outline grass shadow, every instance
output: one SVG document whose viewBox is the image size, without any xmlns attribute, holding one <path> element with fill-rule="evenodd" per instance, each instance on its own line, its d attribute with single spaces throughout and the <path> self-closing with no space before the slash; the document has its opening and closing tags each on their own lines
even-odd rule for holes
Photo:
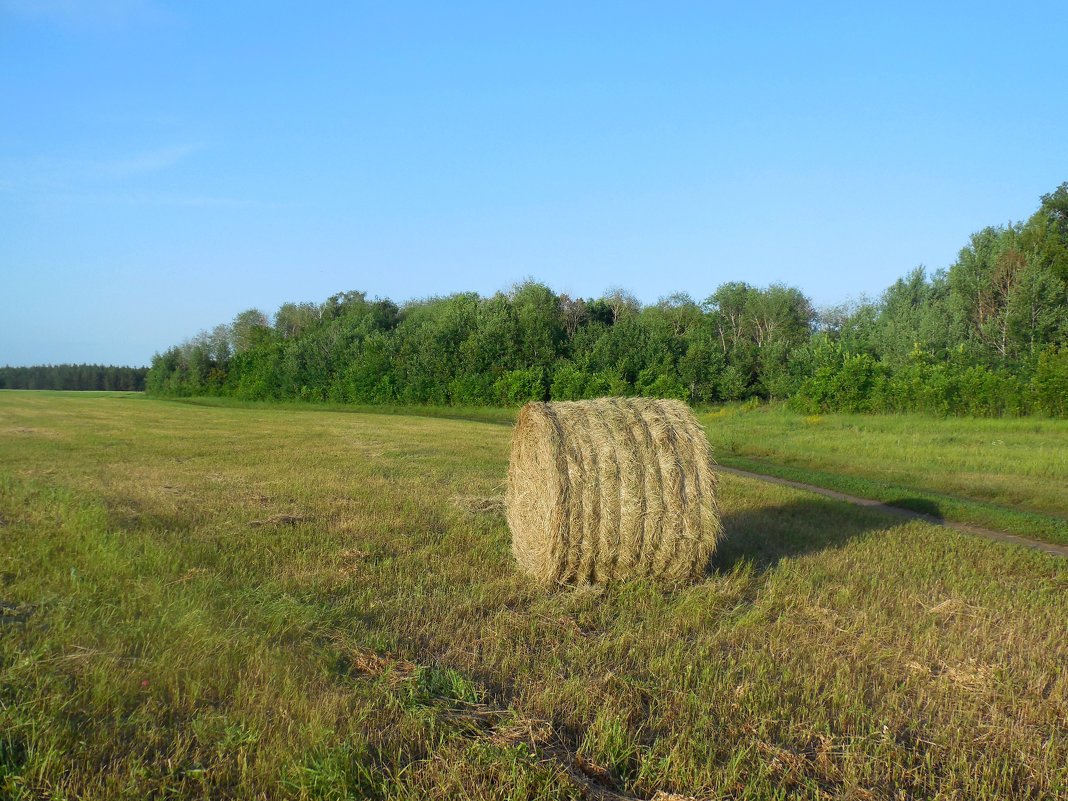
<svg viewBox="0 0 1068 801">
<path fill-rule="evenodd" d="M 711 571 L 728 572 L 741 562 L 751 562 L 760 573 L 773 568 L 780 559 L 841 547 L 852 539 L 873 531 L 887 528 L 895 523 L 881 513 L 816 499 L 803 499 L 777 506 L 746 509 L 723 516 L 724 537 L 708 566 Z"/>
<path fill-rule="evenodd" d="M 178 533 L 188 533 L 192 527 L 190 515 L 164 512 L 142 499 L 127 495 L 107 499 L 106 509 L 109 528 L 130 531 L 168 531 Z"/>
<path fill-rule="evenodd" d="M 29 604 L 20 604 L 12 602 L 8 602 L 0 600 L 0 626 L 12 624 L 25 624 L 36 610 L 36 606 Z"/>
</svg>

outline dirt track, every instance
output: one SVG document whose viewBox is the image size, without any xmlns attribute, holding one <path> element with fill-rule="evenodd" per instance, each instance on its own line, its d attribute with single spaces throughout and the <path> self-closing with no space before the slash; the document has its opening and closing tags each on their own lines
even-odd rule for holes
<svg viewBox="0 0 1068 801">
<path fill-rule="evenodd" d="M 1009 533 L 967 524 L 950 521 L 934 516 L 870 499 L 851 495 L 818 486 L 719 465 L 717 469 L 721 472 L 790 487 L 814 493 L 837 500 L 860 506 L 876 509 L 891 515 L 906 519 L 916 519 L 989 539 L 1018 545 L 1046 552 L 1055 555 L 1068 558 L 1068 546 L 1048 543 Z"/>
</svg>

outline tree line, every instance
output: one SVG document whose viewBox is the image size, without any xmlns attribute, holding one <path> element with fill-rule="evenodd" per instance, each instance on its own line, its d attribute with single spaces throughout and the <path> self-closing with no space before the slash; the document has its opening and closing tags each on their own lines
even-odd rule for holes
<svg viewBox="0 0 1068 801">
<path fill-rule="evenodd" d="M 148 368 L 107 365 L 79 364 L 60 364 L 17 367 L 8 366 L 0 367 L 0 389 L 65 390 L 117 391 L 144 391 Z"/>
<path fill-rule="evenodd" d="M 778 283 L 764 288 L 731 281 L 700 301 L 680 292 L 644 306 L 625 290 L 614 289 L 597 298 L 573 298 L 532 280 L 486 298 L 469 292 L 399 304 L 355 291 L 336 294 L 321 303 L 284 303 L 271 317 L 256 308 L 155 356 L 147 377 L 147 391 L 160 395 L 223 395 L 256 400 L 298 400 L 372 404 L 513 405 L 540 399 L 568 400 L 610 395 L 672 396 L 697 405 L 754 398 L 781 399 L 808 413 L 918 411 L 947 415 L 1068 414 L 1068 182 L 1042 198 L 1040 207 L 1025 222 L 987 227 L 971 236 L 952 266 L 929 275 L 919 267 L 898 280 L 879 297 L 818 309 L 799 289 Z"/>
</svg>

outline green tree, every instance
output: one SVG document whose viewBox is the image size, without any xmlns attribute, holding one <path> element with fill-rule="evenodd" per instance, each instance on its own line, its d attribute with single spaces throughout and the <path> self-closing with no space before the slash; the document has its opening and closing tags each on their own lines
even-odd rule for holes
<svg viewBox="0 0 1068 801">
<path fill-rule="evenodd" d="M 234 353 L 242 353 L 256 346 L 269 336 L 271 330 L 266 315 L 258 309 L 252 308 L 237 314 L 231 325 L 232 346 Z"/>
<path fill-rule="evenodd" d="M 313 303 L 283 303 L 276 312 L 274 318 L 274 329 L 282 339 L 294 339 L 300 337 L 321 321 L 323 309 L 317 304 Z"/>
<path fill-rule="evenodd" d="M 518 354 L 521 365 L 548 368 L 556 359 L 564 340 L 564 324 L 559 298 L 545 285 L 527 280 L 513 288 L 510 298 L 514 310 L 519 340 Z"/>
</svg>

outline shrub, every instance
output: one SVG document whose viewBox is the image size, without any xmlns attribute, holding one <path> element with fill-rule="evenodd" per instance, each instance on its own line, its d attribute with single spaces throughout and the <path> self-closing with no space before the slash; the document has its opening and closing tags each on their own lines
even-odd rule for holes
<svg viewBox="0 0 1068 801">
<path fill-rule="evenodd" d="M 720 374 L 717 389 L 719 397 L 724 400 L 739 400 L 747 394 L 748 386 L 748 378 L 737 365 L 730 364 Z"/>
<path fill-rule="evenodd" d="M 495 381 L 493 387 L 497 402 L 507 406 L 521 405 L 530 401 L 546 401 L 545 372 L 542 367 L 533 367 L 522 370 L 513 370 L 505 373 Z"/>
<path fill-rule="evenodd" d="M 1068 346 L 1057 348 L 1051 346 L 1040 353 L 1032 383 L 1038 408 L 1048 415 L 1062 417 L 1068 416 Z"/>
<path fill-rule="evenodd" d="M 563 361 L 556 368 L 554 372 L 551 387 L 551 396 L 553 400 L 577 400 L 583 398 L 587 380 L 586 374 L 569 361 Z"/>
<path fill-rule="evenodd" d="M 611 396 L 616 397 L 628 396 L 633 394 L 633 388 L 621 374 L 611 371 L 600 371 L 590 376 L 586 383 L 583 396 L 588 399 Z"/>
<path fill-rule="evenodd" d="M 483 374 L 481 375 L 463 375 L 450 382 L 449 389 L 450 399 L 453 404 L 464 406 L 474 406 L 487 405 L 493 403 L 495 395 L 495 385 L 492 376 Z"/>
<path fill-rule="evenodd" d="M 671 366 L 658 366 L 645 369 L 640 372 L 635 387 L 638 394 L 645 397 L 678 399 L 683 401 L 687 400 L 689 393 Z"/>
</svg>

